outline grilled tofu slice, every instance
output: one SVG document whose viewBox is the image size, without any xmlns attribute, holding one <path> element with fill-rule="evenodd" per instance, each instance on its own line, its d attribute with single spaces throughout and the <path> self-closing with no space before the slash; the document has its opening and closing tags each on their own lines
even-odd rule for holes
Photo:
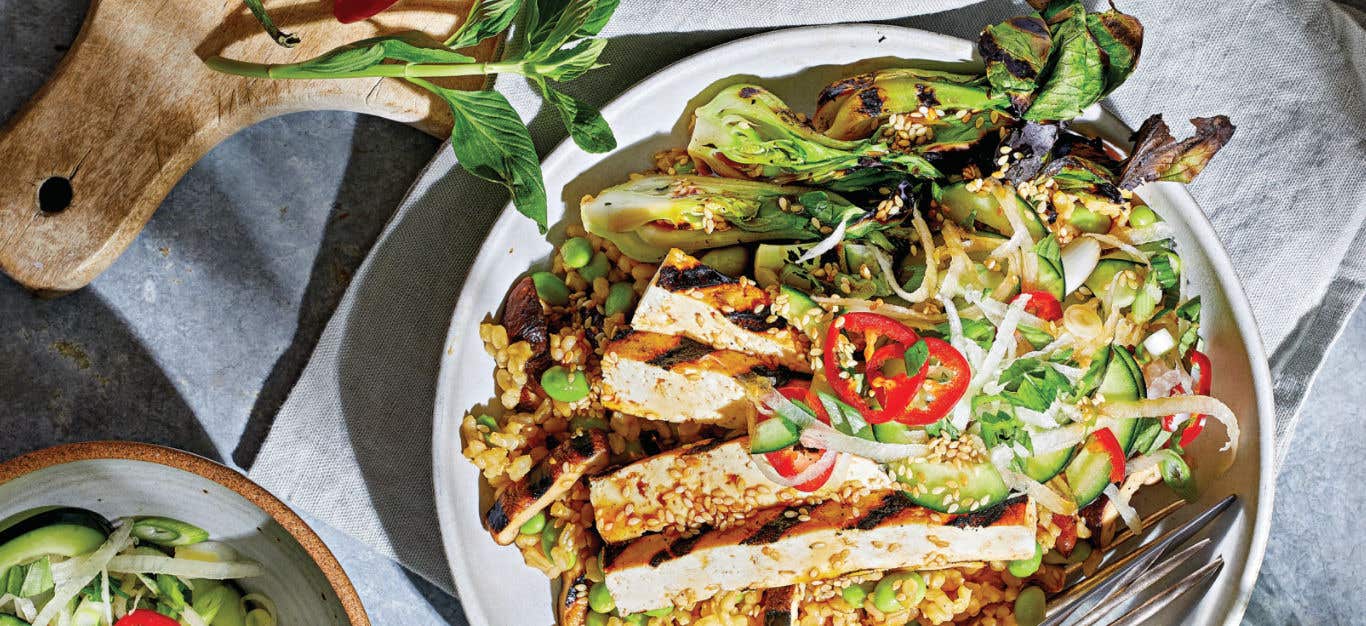
<svg viewBox="0 0 1366 626">
<path fill-rule="evenodd" d="M 903 492 L 871 495 L 852 504 L 829 501 L 812 507 L 784 506 L 752 512 L 742 524 L 722 530 L 701 529 L 693 534 L 654 534 L 606 548 L 603 568 L 608 588 L 621 611 L 634 612 L 667 605 L 686 606 L 728 590 L 773 588 L 835 577 L 859 570 L 936 569 L 960 562 L 1022 559 L 1034 555 L 1037 514 L 1033 502 L 1021 495 L 975 513 L 957 515 L 938 513 L 914 504 Z"/>
<path fill-rule="evenodd" d="M 609 455 L 608 438 L 601 430 L 588 430 L 561 443 L 535 468 L 519 481 L 508 486 L 497 498 L 485 517 L 485 526 L 499 545 L 510 545 L 514 540 L 523 524 L 562 495 L 584 476 L 605 466 Z"/>
<path fill-rule="evenodd" d="M 590 495 L 597 529 L 605 542 L 616 543 L 630 540 L 649 532 L 681 530 L 706 524 L 716 527 L 729 526 L 743 518 L 751 511 L 781 505 L 818 502 L 833 499 L 849 500 L 873 492 L 881 493 L 899 490 L 895 482 L 873 461 L 850 455 L 841 455 L 831 479 L 816 492 L 804 492 L 774 484 L 762 474 L 750 455 L 748 436 L 728 441 L 704 441 L 646 458 L 607 474 L 590 478 Z"/>
<path fill-rule="evenodd" d="M 588 590 L 594 584 L 592 580 L 588 579 L 582 567 L 563 572 L 560 578 L 560 589 L 557 595 L 559 619 L 558 626 L 586 626 L 588 614 L 590 609 L 588 602 Z"/>
<path fill-rule="evenodd" d="M 768 589 L 764 592 L 762 600 L 762 626 L 796 626 L 800 603 L 804 595 L 803 585 L 790 585 L 786 586 Z"/>
<path fill-rule="evenodd" d="M 770 294 L 748 279 L 736 279 L 725 275 L 678 249 L 669 252 L 637 306 L 631 325 L 637 330 L 685 336 L 713 347 L 775 358 L 782 365 L 797 371 L 810 371 L 803 335 L 773 311 Z"/>
<path fill-rule="evenodd" d="M 743 425 L 756 411 L 737 378 L 754 374 L 782 380 L 787 374 L 773 358 L 716 349 L 682 336 L 632 331 L 605 345 L 602 363 L 602 391 L 600 399 L 604 407 L 649 419 L 676 422 L 694 421 L 735 426 Z"/>
</svg>

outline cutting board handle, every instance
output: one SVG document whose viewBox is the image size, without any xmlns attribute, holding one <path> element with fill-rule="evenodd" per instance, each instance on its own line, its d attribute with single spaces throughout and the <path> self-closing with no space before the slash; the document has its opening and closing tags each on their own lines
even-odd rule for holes
<svg viewBox="0 0 1366 626">
<path fill-rule="evenodd" d="M 299 61 L 347 42 L 388 32 L 423 30 L 438 37 L 453 30 L 473 0 L 409 3 L 369 21 L 343 26 L 330 17 L 330 2 L 306 2 L 271 10 L 278 23 L 305 38 L 300 47 L 288 50 L 275 45 L 238 1 L 230 0 L 217 11 L 205 11 L 206 4 L 188 1 L 94 0 L 78 38 L 51 79 L 0 133 L 0 270 L 39 295 L 59 295 L 84 287 L 110 265 L 134 239 L 175 184 L 196 161 L 225 138 L 257 121 L 289 112 L 323 109 L 358 111 L 405 122 L 438 135 L 449 131 L 449 110 L 425 92 L 399 81 L 368 79 L 337 81 L 276 81 L 220 75 L 204 67 L 200 57 L 217 54 L 240 59 L 275 63 Z M 489 41 L 472 52 L 479 59 L 490 59 L 497 43 Z M 478 89 L 481 80 L 474 77 L 456 85 Z"/>
</svg>

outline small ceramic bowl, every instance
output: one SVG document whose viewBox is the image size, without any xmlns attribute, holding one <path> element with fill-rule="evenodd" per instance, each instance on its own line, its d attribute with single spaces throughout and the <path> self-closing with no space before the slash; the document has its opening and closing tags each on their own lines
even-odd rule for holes
<svg viewBox="0 0 1366 626">
<path fill-rule="evenodd" d="M 240 581 L 245 591 L 266 593 L 277 605 L 279 624 L 370 626 L 370 622 L 354 588 L 335 557 L 311 528 L 277 498 L 236 471 L 190 453 L 148 444 L 112 441 L 69 444 L 40 450 L 0 464 L 0 520 L 19 511 L 52 504 L 90 509 L 112 519 L 125 516 L 154 515 L 173 517 L 205 528 L 213 539 L 227 542 L 245 557 L 263 564 L 266 575 Z"/>
</svg>

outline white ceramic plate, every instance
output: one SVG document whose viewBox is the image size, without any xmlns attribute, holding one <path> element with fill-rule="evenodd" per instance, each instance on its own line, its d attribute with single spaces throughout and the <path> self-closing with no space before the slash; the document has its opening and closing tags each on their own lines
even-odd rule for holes
<svg viewBox="0 0 1366 626">
<path fill-rule="evenodd" d="M 653 152 L 687 144 L 686 126 L 692 109 L 727 84 L 752 81 L 766 86 L 799 110 L 810 112 L 819 89 L 838 77 L 905 59 L 961 64 L 973 61 L 973 45 L 968 41 L 912 29 L 877 25 L 839 25 L 784 30 L 735 41 L 683 60 L 625 92 L 603 111 L 622 147 L 607 155 L 588 154 L 566 141 L 546 159 L 543 166 L 547 189 L 562 192 L 550 201 L 551 240 L 562 241 L 565 222 L 577 222 L 578 198 L 624 180 L 627 173 L 650 167 Z M 553 249 L 532 223 L 509 207 L 495 224 L 470 272 L 457 306 L 446 343 L 435 404 L 434 463 L 436 501 L 447 555 L 467 617 L 475 624 L 553 624 L 551 587 L 540 573 L 524 565 L 516 548 L 496 546 L 479 522 L 489 494 L 481 492 L 478 471 L 461 455 L 460 420 L 471 408 L 486 406 L 494 396 L 494 362 L 484 351 L 477 333 L 479 323 L 496 315 L 508 288 L 529 268 L 546 266 Z M 1228 474 L 1213 476 L 1222 429 L 1197 441 L 1194 467 L 1207 505 L 1232 492 L 1242 498 L 1235 518 L 1224 524 L 1217 550 L 1228 564 L 1214 584 L 1185 618 L 1173 616 L 1170 623 L 1239 623 L 1260 566 L 1269 527 L 1274 479 L 1271 471 L 1273 420 L 1270 374 L 1250 309 L 1224 250 L 1193 198 L 1181 186 L 1161 184 L 1140 191 L 1145 200 L 1175 227 L 1191 290 L 1203 295 L 1203 333 L 1215 366 L 1214 393 L 1231 407 L 1242 422 L 1241 453 Z M 1130 131 L 1121 122 L 1096 108 L 1088 118 L 1094 130 L 1116 143 L 1125 144 Z M 1171 499 L 1162 489 L 1149 489 L 1146 496 Z M 1192 516 L 1198 507 L 1185 507 L 1175 518 Z M 1163 103 L 1153 102 L 1153 112 L 1160 111 Z"/>
</svg>

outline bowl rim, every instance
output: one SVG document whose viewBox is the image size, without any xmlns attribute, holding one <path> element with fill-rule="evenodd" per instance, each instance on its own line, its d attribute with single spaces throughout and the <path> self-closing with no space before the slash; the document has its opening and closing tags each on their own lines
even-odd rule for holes
<svg viewBox="0 0 1366 626">
<path fill-rule="evenodd" d="M 271 517 L 295 539 L 320 569 L 339 601 L 352 626 L 370 626 L 370 621 L 358 593 L 338 560 L 316 532 L 296 513 L 274 495 L 239 472 L 222 464 L 193 453 L 160 445 L 139 442 L 104 440 L 63 444 L 33 451 L 0 463 L 0 486 L 39 470 L 70 463 L 93 460 L 128 460 L 152 463 L 192 473 L 212 481 L 240 495 Z"/>
</svg>

